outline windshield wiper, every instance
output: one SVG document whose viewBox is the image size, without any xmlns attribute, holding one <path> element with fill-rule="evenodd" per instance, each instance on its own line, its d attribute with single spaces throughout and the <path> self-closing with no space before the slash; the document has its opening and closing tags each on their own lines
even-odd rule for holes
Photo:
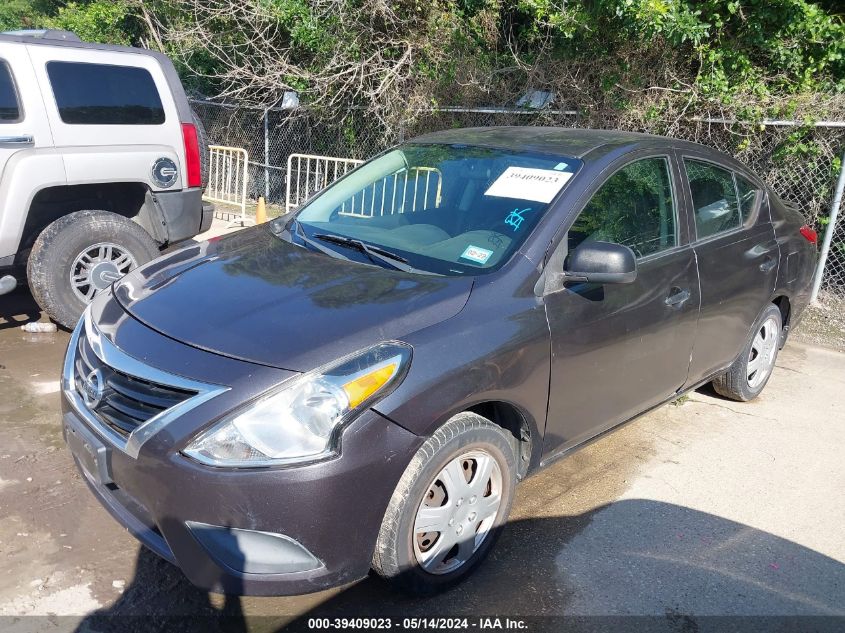
<svg viewBox="0 0 845 633">
<path fill-rule="evenodd" d="M 306 245 L 310 246 L 316 250 L 332 257 L 349 261 L 349 259 L 340 253 L 324 246 L 318 242 L 306 236 L 301 227 L 301 223 L 297 220 L 293 220 L 294 232 Z"/>
<path fill-rule="evenodd" d="M 313 235 L 314 238 L 357 250 L 365 254 L 371 261 L 376 262 L 384 263 L 396 269 L 407 272 L 432 275 L 436 273 L 415 268 L 408 264 L 408 259 L 402 256 L 380 247 L 367 244 L 360 240 L 339 235 L 319 233 Z"/>
<path fill-rule="evenodd" d="M 356 239 L 337 235 L 319 233 L 321 234 L 314 234 L 314 238 L 353 248 L 368 255 L 372 255 L 377 254 L 395 261 L 408 264 L 408 260 L 402 256 L 398 255 L 380 247 L 370 245 Z"/>
</svg>

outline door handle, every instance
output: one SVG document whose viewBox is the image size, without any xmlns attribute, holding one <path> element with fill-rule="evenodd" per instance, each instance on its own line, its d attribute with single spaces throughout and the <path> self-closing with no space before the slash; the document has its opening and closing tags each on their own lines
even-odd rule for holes
<svg viewBox="0 0 845 633">
<path fill-rule="evenodd" d="M 673 288 L 672 292 L 665 300 L 665 305 L 672 307 L 679 307 L 689 300 L 691 295 L 690 291 L 687 289 L 682 290 L 678 288 Z"/>
<path fill-rule="evenodd" d="M 21 135 L 17 136 L 0 136 L 0 144 L 5 145 L 11 144 L 16 145 L 30 145 L 34 143 L 34 139 L 32 135 Z"/>
<path fill-rule="evenodd" d="M 768 257 L 759 267 L 760 271 L 764 273 L 768 273 L 777 265 L 777 261 L 772 257 Z"/>
</svg>

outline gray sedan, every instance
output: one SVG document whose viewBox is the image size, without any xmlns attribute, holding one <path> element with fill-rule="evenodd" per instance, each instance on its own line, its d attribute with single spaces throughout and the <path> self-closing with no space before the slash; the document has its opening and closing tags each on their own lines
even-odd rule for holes
<svg viewBox="0 0 845 633">
<path fill-rule="evenodd" d="M 176 565 L 198 586 L 228 593 L 293 594 L 318 590 L 363 578 L 371 569 L 413 593 L 431 593 L 457 584 L 483 560 L 506 522 L 517 482 L 617 426 L 708 381 L 725 397 L 745 402 L 761 393 L 773 369 L 778 351 L 807 304 L 816 253 L 816 234 L 755 175 L 737 161 L 697 144 L 629 133 L 548 128 L 492 128 L 447 131 L 420 137 L 377 156 L 316 195 L 294 214 L 220 239 L 178 250 L 127 275 L 90 306 L 70 340 L 63 377 L 64 435 L 94 495 L 144 544 Z"/>
</svg>

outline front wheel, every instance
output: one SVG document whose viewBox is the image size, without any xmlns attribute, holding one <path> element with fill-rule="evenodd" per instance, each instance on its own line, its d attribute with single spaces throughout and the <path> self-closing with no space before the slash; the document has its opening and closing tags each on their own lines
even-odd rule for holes
<svg viewBox="0 0 845 633">
<path fill-rule="evenodd" d="M 159 254 L 158 245 L 141 226 L 122 216 L 107 211 L 86 210 L 75 212 L 59 218 L 44 229 L 36 240 L 28 260 L 27 273 L 30 290 L 39 306 L 56 322 L 69 329 L 74 327 L 86 306 L 96 295 L 110 287 L 112 283 L 134 268 L 148 262 Z"/>
<path fill-rule="evenodd" d="M 738 358 L 726 373 L 713 380 L 713 388 L 722 396 L 739 401 L 748 401 L 758 396 L 767 384 L 775 365 L 782 334 L 782 318 L 779 308 L 771 304 L 757 320 L 741 353 Z"/>
<path fill-rule="evenodd" d="M 516 481 L 515 439 L 506 431 L 475 413 L 464 412 L 454 417 L 434 433 L 417 452 L 403 474 L 391 499 L 380 530 L 373 561 L 375 571 L 409 593 L 427 595 L 449 588 L 464 579 L 483 559 L 491 549 L 509 513 Z"/>
</svg>

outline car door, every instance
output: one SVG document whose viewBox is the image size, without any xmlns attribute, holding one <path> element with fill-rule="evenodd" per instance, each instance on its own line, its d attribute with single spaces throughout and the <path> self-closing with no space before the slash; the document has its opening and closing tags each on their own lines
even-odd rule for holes
<svg viewBox="0 0 845 633">
<path fill-rule="evenodd" d="M 677 195 L 680 173 L 669 155 L 640 155 L 613 170 L 597 188 L 569 228 L 554 253 L 570 252 L 588 240 L 622 243 L 632 248 L 638 258 L 637 280 L 627 284 L 570 284 L 546 293 L 544 300 L 552 341 L 550 392 L 544 451 L 546 458 L 568 449 L 670 397 L 685 383 L 698 315 L 699 295 L 695 255 L 687 244 L 687 226 Z M 557 266 L 561 258 L 552 254 L 548 264 Z"/>
<path fill-rule="evenodd" d="M 15 81 L 9 61 L 3 57 L 3 52 L 8 57 L 10 53 L 14 53 L 14 48 L 9 47 L 6 51 L 0 49 L 0 176 L 2 176 L 3 169 L 11 155 L 26 147 L 30 147 L 33 142 L 31 134 L 26 133 L 23 121 L 23 110 Z"/>
<path fill-rule="evenodd" d="M 694 237 L 693 247 L 697 257 L 701 288 L 701 309 L 689 374 L 689 384 L 695 384 L 730 365 L 743 347 L 750 330 L 761 311 L 770 300 L 776 283 L 779 251 L 763 190 L 747 177 L 702 155 L 684 153 L 682 160 L 686 194 L 692 211 L 691 231 Z"/>
<path fill-rule="evenodd" d="M 36 80 L 25 47 L 17 43 L 0 42 L 0 261 L 15 254 L 26 213 L 23 203 L 27 202 L 32 192 L 13 188 L 9 175 L 14 165 L 13 156 L 19 153 L 28 152 L 53 145 L 50 130 L 45 118 Z M 35 180 L 41 174 L 33 174 Z"/>
</svg>

